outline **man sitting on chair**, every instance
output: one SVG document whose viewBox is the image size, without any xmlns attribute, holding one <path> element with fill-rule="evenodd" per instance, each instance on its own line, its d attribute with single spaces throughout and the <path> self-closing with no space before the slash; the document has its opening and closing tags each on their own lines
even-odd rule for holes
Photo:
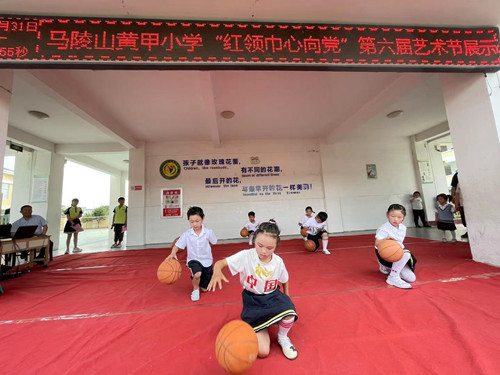
<svg viewBox="0 0 500 375">
<path fill-rule="evenodd" d="M 34 234 L 36 236 L 45 235 L 48 229 L 48 224 L 46 220 L 41 216 L 32 214 L 32 207 L 29 205 L 22 206 L 20 211 L 23 217 L 12 223 L 11 232 L 12 238 L 20 227 L 37 225 L 38 226 Z M 45 255 L 45 247 L 40 250 L 39 255 L 34 259 L 44 259 Z M 53 243 L 54 242 L 50 241 L 50 260 L 52 260 L 52 255 Z"/>
</svg>

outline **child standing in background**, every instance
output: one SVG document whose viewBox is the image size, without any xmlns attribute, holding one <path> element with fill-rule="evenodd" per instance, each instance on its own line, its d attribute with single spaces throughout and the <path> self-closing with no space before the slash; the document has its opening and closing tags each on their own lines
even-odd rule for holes
<svg viewBox="0 0 500 375">
<path fill-rule="evenodd" d="M 202 208 L 194 206 L 189 208 L 187 215 L 189 223 L 191 228 L 182 234 L 173 247 L 171 253 L 166 259 L 177 259 L 176 253 L 180 250 L 187 248 L 187 257 L 186 262 L 187 266 L 191 271 L 191 275 L 193 290 L 191 294 L 191 300 L 194 302 L 200 300 L 200 287 L 203 291 L 207 291 L 208 286 L 213 274 L 213 269 L 212 265 L 213 261 L 211 246 L 217 244 L 217 239 L 213 231 L 207 228 L 203 225 L 204 215 Z"/>
<path fill-rule="evenodd" d="M 419 217 L 424 227 L 430 227 L 430 226 L 425 219 L 425 213 L 423 205 L 423 199 L 422 201 L 421 195 L 419 191 L 415 191 L 410 199 L 412 206 L 414 221 L 416 227 L 421 227 L 419 224 Z"/>
<path fill-rule="evenodd" d="M 255 218 L 255 212 L 251 211 L 248 214 L 249 221 L 245 224 L 245 227 L 248 231 L 249 241 L 249 245 L 252 245 L 255 230 L 259 227 L 259 223 Z"/>
<path fill-rule="evenodd" d="M 315 241 L 316 247 L 315 252 L 319 247 L 319 240 L 321 237 L 322 241 L 323 248 L 322 252 L 327 255 L 331 254 L 327 248 L 328 244 L 328 233 L 325 228 L 326 228 L 326 221 L 328 217 L 327 212 L 319 212 L 315 217 L 311 217 L 305 222 L 304 227 L 307 231 L 307 239 Z"/>
<path fill-rule="evenodd" d="M 300 219 L 299 223 L 298 223 L 301 229 L 305 226 L 305 224 L 311 217 L 312 219 L 312 215 L 314 212 L 311 206 L 307 206 L 305 209 L 305 216 L 301 219 Z M 307 241 L 307 236 L 304 236 L 302 240 Z"/>
<path fill-rule="evenodd" d="M 66 246 L 66 250 L 64 254 L 69 254 L 70 252 L 69 248 L 72 235 L 74 244 L 73 253 L 78 253 L 82 251 L 78 246 L 78 237 L 79 231 L 82 231 L 80 219 L 82 215 L 82 209 L 78 207 L 79 200 L 75 198 L 71 203 L 71 207 L 67 209 L 64 213 L 66 214 L 67 220 L 66 225 L 65 223 L 64 231 L 67 235 Z M 76 225 L 79 225 L 80 227 L 75 228 Z"/>
<path fill-rule="evenodd" d="M 448 203 L 450 197 L 445 194 L 439 194 L 436 198 L 438 204 L 435 209 L 435 216 L 437 223 L 438 229 L 442 230 L 443 234 L 442 241 L 445 242 L 447 241 L 446 232 L 448 229 L 451 233 L 452 237 L 452 242 L 456 242 L 456 227 L 454 223 L 454 219 L 455 207 Z"/>
<path fill-rule="evenodd" d="M 124 235 L 124 228 L 126 228 L 127 222 L 127 206 L 125 206 L 125 198 L 121 196 L 118 200 L 119 205 L 114 208 L 113 213 L 113 217 L 111 229 L 114 229 L 114 243 L 110 248 L 117 248 L 121 247 Z"/>
</svg>

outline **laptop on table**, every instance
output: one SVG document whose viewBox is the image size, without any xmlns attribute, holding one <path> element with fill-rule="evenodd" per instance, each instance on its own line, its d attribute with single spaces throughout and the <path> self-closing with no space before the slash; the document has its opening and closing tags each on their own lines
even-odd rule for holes
<svg viewBox="0 0 500 375">
<path fill-rule="evenodd" d="M 30 226 L 23 226 L 19 227 L 12 238 L 15 239 L 21 239 L 33 237 L 38 227 L 38 225 L 32 225 Z"/>
</svg>

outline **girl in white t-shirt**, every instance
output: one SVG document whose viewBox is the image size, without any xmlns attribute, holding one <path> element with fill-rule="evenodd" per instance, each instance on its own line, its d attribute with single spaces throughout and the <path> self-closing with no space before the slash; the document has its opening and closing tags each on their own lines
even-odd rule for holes
<svg viewBox="0 0 500 375">
<path fill-rule="evenodd" d="M 301 229 L 303 228 L 308 219 L 312 218 L 312 215 L 314 212 L 311 206 L 307 206 L 305 209 L 305 216 L 300 219 L 299 223 L 298 223 Z M 307 236 L 305 236 L 303 237 L 304 241 L 307 241 Z"/>
<path fill-rule="evenodd" d="M 415 271 L 416 259 L 410 251 L 406 249 L 403 242 L 406 235 L 406 226 L 404 226 L 403 221 L 406 215 L 406 211 L 405 207 L 399 204 L 391 204 L 386 212 L 387 222 L 377 229 L 375 237 L 375 252 L 378 259 L 380 272 L 388 276 L 386 283 L 393 286 L 404 289 L 411 289 L 411 283 L 416 281 Z M 378 246 L 383 240 L 395 240 L 404 250 L 403 258 L 396 262 L 389 262 L 382 258 L 378 252 Z"/>
<path fill-rule="evenodd" d="M 274 324 L 278 324 L 278 341 L 286 358 L 293 360 L 299 354 L 288 337 L 288 333 L 297 318 L 295 307 L 289 296 L 289 276 L 282 258 L 275 254 L 279 241 L 279 229 L 275 223 L 263 222 L 255 232 L 255 248 L 241 251 L 229 257 L 215 263 L 213 276 L 207 289 L 214 292 L 217 286 L 222 290 L 222 281 L 228 282 L 222 271 L 227 265 L 233 275 L 239 274 L 243 290 L 242 294 L 243 308 L 241 315 L 241 319 L 251 325 L 257 335 L 259 348 L 259 357 L 266 357 L 270 351 L 270 339 L 268 327 Z M 282 284 L 284 292 L 281 292 L 278 282 Z"/>
</svg>

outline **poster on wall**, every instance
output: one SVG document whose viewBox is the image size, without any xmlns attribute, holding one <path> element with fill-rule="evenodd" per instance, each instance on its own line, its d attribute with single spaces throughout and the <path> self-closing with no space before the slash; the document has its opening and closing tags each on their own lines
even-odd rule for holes
<svg viewBox="0 0 500 375">
<path fill-rule="evenodd" d="M 34 176 L 33 181 L 33 187 L 31 203 L 46 203 L 48 198 L 48 193 L 49 177 L 47 176 Z"/>
<path fill-rule="evenodd" d="M 168 189 L 161 189 L 161 209 L 162 211 L 161 218 L 177 218 L 182 217 L 182 188 L 172 188 Z"/>
<path fill-rule="evenodd" d="M 420 172 L 421 180 L 422 184 L 433 183 L 433 178 L 432 169 L 429 161 L 418 161 L 419 168 Z"/>
<path fill-rule="evenodd" d="M 366 170 L 368 179 L 376 179 L 377 177 L 377 171 L 376 164 L 366 164 Z"/>
</svg>

